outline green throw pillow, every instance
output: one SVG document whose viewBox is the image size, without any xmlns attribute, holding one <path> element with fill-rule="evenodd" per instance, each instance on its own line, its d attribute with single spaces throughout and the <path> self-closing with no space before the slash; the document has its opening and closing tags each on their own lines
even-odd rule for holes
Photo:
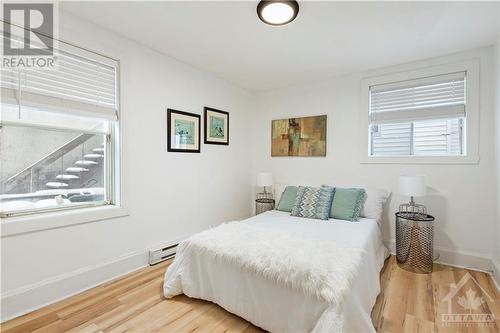
<svg viewBox="0 0 500 333">
<path fill-rule="evenodd" d="M 288 212 L 292 212 L 291 211 L 295 203 L 296 195 L 297 195 L 298 187 L 294 186 L 286 186 L 285 190 L 284 191 L 281 196 L 280 200 L 276 209 L 280 211 Z"/>
<path fill-rule="evenodd" d="M 366 193 L 364 189 L 350 188 L 336 188 L 330 212 L 330 217 L 336 219 L 352 221 L 358 221 L 366 198 Z"/>
</svg>

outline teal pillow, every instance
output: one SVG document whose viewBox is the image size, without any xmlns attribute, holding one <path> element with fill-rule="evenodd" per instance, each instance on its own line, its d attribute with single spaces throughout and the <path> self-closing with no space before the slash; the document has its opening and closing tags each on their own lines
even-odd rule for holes
<svg viewBox="0 0 500 333">
<path fill-rule="evenodd" d="M 334 196 L 335 188 L 327 186 L 322 186 L 321 188 L 307 187 L 299 186 L 296 197 L 294 206 L 291 212 L 291 216 L 328 220 L 333 197 Z"/>
<path fill-rule="evenodd" d="M 364 189 L 350 188 L 335 188 L 335 193 L 331 207 L 330 213 L 330 217 L 337 219 L 343 220 L 354 221 L 358 221 L 366 198 L 366 193 Z"/>
<path fill-rule="evenodd" d="M 280 200 L 276 209 L 280 211 L 289 212 L 291 212 L 294 205 L 298 189 L 298 187 L 296 186 L 286 186 L 285 190 L 284 191 L 281 196 Z"/>
</svg>

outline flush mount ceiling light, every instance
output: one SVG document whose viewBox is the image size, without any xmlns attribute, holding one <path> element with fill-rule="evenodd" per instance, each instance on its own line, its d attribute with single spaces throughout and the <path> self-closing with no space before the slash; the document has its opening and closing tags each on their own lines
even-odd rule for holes
<svg viewBox="0 0 500 333">
<path fill-rule="evenodd" d="M 257 8 L 257 12 L 260 19 L 265 23 L 271 25 L 283 25 L 288 23 L 294 20 L 298 13 L 299 9 L 299 5 L 297 1 L 267 1 L 263 0 L 259 2 Z"/>
</svg>

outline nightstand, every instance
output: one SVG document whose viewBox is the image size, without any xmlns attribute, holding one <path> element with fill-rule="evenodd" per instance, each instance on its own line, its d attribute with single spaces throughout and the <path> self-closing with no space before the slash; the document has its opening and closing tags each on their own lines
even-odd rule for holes
<svg viewBox="0 0 500 333">
<path fill-rule="evenodd" d="M 401 211 L 396 214 L 396 255 L 398 266 L 406 270 L 417 273 L 431 273 L 433 268 L 433 227 L 434 217 L 425 213 L 420 213 Z"/>
<path fill-rule="evenodd" d="M 259 198 L 255 200 L 256 204 L 256 215 L 257 215 L 270 210 L 273 210 L 275 206 L 275 201 L 274 199 L 264 198 Z"/>
</svg>

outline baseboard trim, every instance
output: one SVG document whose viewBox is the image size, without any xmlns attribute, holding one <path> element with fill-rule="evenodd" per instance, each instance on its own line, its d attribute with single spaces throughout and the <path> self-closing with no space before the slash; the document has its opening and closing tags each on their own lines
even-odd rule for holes
<svg viewBox="0 0 500 333">
<path fill-rule="evenodd" d="M 500 263 L 493 261 L 492 260 L 493 266 L 493 271 L 492 275 L 494 283 L 495 283 L 498 290 L 500 291 Z"/>
<path fill-rule="evenodd" d="M 492 274 L 493 263 L 491 259 L 480 256 L 473 254 L 462 252 L 457 252 L 451 251 L 447 249 L 436 248 L 437 259 L 434 261 L 441 264 L 445 264 L 451 266 L 469 269 L 473 270 L 480 271 Z"/>
<path fill-rule="evenodd" d="M 493 270 L 494 265 L 493 261 L 489 258 L 484 257 L 477 254 L 461 251 L 452 250 L 444 248 L 439 247 L 435 247 L 434 252 L 437 257 L 434 262 L 455 267 L 463 268 L 490 273 L 493 277 L 494 269 Z M 392 254 L 395 254 L 395 241 L 391 240 L 388 245 L 389 249 Z"/>
<path fill-rule="evenodd" d="M 148 265 L 148 251 L 144 250 L 126 255 L 107 262 L 102 264 L 86 267 L 64 274 L 13 290 L 1 295 L 1 312 L 0 323 L 8 320 L 28 313 L 72 296 L 142 268 Z"/>
</svg>

